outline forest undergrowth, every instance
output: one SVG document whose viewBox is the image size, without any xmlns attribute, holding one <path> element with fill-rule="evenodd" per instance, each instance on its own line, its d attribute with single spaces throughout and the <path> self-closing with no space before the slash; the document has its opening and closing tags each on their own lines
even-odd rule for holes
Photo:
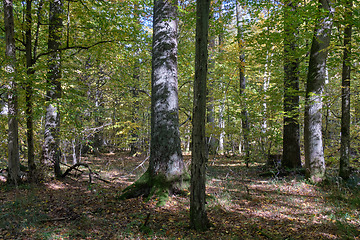
<svg viewBox="0 0 360 240">
<path fill-rule="evenodd" d="M 209 160 L 207 172 L 207 208 L 212 227 L 207 232 L 197 232 L 189 228 L 189 193 L 177 196 L 172 196 L 164 206 L 157 206 L 157 199 L 145 201 L 141 198 L 120 201 L 118 198 L 122 190 L 129 185 L 146 170 L 147 164 L 143 157 L 129 157 L 125 152 L 115 154 L 106 154 L 96 157 L 90 155 L 82 159 L 99 177 L 110 182 L 102 181 L 93 177 L 90 184 L 87 168 L 82 169 L 84 173 L 74 172 L 63 180 L 50 179 L 39 185 L 24 184 L 16 188 L 9 188 L 5 182 L 5 177 L 0 176 L 0 239 L 360 239 L 360 191 L 359 180 L 356 176 L 351 183 L 345 184 L 335 177 L 337 171 L 329 172 L 328 180 L 321 185 L 310 184 L 301 175 L 292 175 L 284 177 L 276 177 L 276 170 L 273 177 L 260 177 L 265 170 L 263 163 L 252 162 L 249 169 L 240 157 L 229 158 L 221 156 Z M 188 166 L 190 157 L 185 156 Z"/>
</svg>

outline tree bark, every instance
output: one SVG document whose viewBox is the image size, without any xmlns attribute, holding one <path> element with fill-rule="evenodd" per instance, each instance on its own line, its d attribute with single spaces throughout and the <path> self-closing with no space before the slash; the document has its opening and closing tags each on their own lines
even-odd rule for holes
<svg viewBox="0 0 360 240">
<path fill-rule="evenodd" d="M 314 35 L 311 48 L 306 88 L 305 111 L 304 141 L 305 145 L 305 159 L 306 177 L 315 182 L 321 182 L 325 176 L 325 165 L 323 149 L 322 128 L 322 100 L 324 85 L 326 77 L 326 63 L 331 32 L 333 10 L 330 1 L 326 0 L 319 0 L 320 16 L 318 20 L 314 31 Z"/>
<path fill-rule="evenodd" d="M 242 118 L 242 125 L 243 145 L 245 153 L 245 158 L 246 166 L 249 167 L 250 153 L 249 134 L 250 130 L 249 127 L 248 114 L 247 107 L 245 102 L 246 98 L 245 93 L 246 88 L 245 65 L 244 41 L 242 28 L 240 22 L 243 16 L 242 9 L 239 3 L 236 0 L 236 12 L 237 30 L 239 51 L 239 69 L 240 91 L 240 96 L 242 96 L 242 108 L 241 112 Z"/>
<path fill-rule="evenodd" d="M 48 49 L 50 53 L 49 56 L 49 67 L 47 79 L 47 86 L 48 88 L 46 96 L 47 106 L 45 119 L 44 152 L 44 161 L 51 162 L 54 164 L 55 177 L 61 177 L 60 160 L 60 142 L 59 138 L 60 124 L 60 114 L 58 106 L 58 99 L 61 98 L 61 84 L 60 80 L 61 76 L 61 52 L 59 49 L 61 44 L 63 3 L 61 0 L 53 0 L 50 2 L 49 23 L 49 30 Z"/>
<path fill-rule="evenodd" d="M 353 0 L 347 0 L 345 4 L 346 6 L 345 18 L 344 41 L 343 61 L 342 78 L 342 105 L 341 128 L 341 136 L 340 159 L 340 167 L 339 176 L 346 180 L 349 178 L 351 173 L 350 168 L 349 156 L 350 150 L 350 88 L 351 66 L 351 47 L 352 23 L 349 21 L 352 21 L 352 16 Z"/>
<path fill-rule="evenodd" d="M 210 134 L 207 138 L 208 150 L 208 154 L 213 155 L 215 155 L 217 151 L 218 140 L 217 140 L 215 132 L 215 117 L 214 98 L 213 94 L 214 90 L 214 85 L 213 83 L 215 79 L 210 79 L 207 87 L 207 103 L 206 120 L 210 129 Z M 215 65 L 215 60 L 210 56 L 208 69 L 209 67 L 209 72 L 210 78 L 213 74 L 212 69 L 214 69 Z M 213 39 L 209 40 L 209 49 L 211 50 L 215 48 L 215 41 L 216 40 Z"/>
<path fill-rule="evenodd" d="M 209 0 L 197 0 L 196 14 L 197 20 L 196 19 L 195 64 L 194 97 L 192 143 L 193 141 L 192 152 L 191 175 L 190 215 L 190 223 L 191 227 L 197 230 L 206 230 L 209 226 L 205 205 L 206 198 L 205 189 L 207 153 L 206 137 L 205 133 L 206 87 L 207 78 L 208 40 L 209 12 L 210 2 Z"/>
<path fill-rule="evenodd" d="M 32 22 L 32 0 L 26 0 L 26 9 L 25 20 L 26 24 L 25 37 L 26 65 L 27 71 L 27 78 L 25 90 L 26 92 L 26 126 L 27 143 L 28 147 L 27 151 L 28 155 L 29 179 L 31 181 L 36 181 L 36 167 L 34 155 L 34 142 L 33 119 L 33 80 L 34 70 L 32 69 L 33 65 L 32 46 L 32 34 L 31 30 Z"/>
<path fill-rule="evenodd" d="M 179 129 L 178 98 L 177 61 L 177 1 L 156 0 L 154 4 L 153 37 L 152 76 L 151 113 L 151 134 L 150 157 L 149 171 L 152 178 L 162 177 L 167 182 L 178 181 L 184 173 L 184 166 L 181 149 L 181 145 Z"/>
<path fill-rule="evenodd" d="M 152 71 L 151 117 L 151 137 L 149 166 L 147 172 L 131 186 L 124 190 L 121 198 L 127 198 L 136 197 L 141 195 L 148 196 L 156 195 L 160 196 L 158 204 L 162 204 L 166 201 L 169 194 L 176 192 L 182 188 L 183 181 L 186 174 L 181 149 L 181 144 L 179 128 L 178 86 L 177 69 L 177 1 L 155 0 L 154 4 L 153 27 Z"/>
<path fill-rule="evenodd" d="M 8 80 L 8 148 L 8 174 L 7 183 L 17 185 L 20 181 L 20 168 L 19 155 L 18 132 L 18 109 L 17 86 L 15 76 L 16 72 L 15 71 L 16 58 L 15 51 L 14 26 L 13 7 L 13 0 L 4 0 L 4 21 L 5 27 L 6 49 L 5 55 L 6 57 L 6 66 L 5 68 Z"/>
<path fill-rule="evenodd" d="M 297 4 L 292 1 L 288 1 L 284 7 L 284 61 L 284 113 L 285 115 L 283 121 L 283 148 L 282 167 L 289 168 L 297 168 L 301 167 L 300 146 L 300 128 L 298 120 L 299 114 L 299 60 L 296 53 L 298 34 L 298 25 L 293 17 L 296 16 L 296 12 Z"/>
</svg>

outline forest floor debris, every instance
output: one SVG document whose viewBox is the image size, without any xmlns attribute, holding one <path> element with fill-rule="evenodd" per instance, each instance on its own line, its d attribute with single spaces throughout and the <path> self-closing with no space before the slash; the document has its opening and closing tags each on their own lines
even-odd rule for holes
<svg viewBox="0 0 360 240">
<path fill-rule="evenodd" d="M 318 186 L 307 183 L 302 176 L 298 175 L 276 178 L 258 176 L 263 170 L 263 163 L 252 163 L 249 168 L 245 168 L 245 162 L 238 157 L 230 158 L 220 157 L 209 160 L 207 175 L 207 202 L 208 216 L 213 225 L 207 232 L 196 232 L 189 228 L 189 196 L 173 196 L 165 206 L 157 207 L 155 198 L 146 202 L 140 198 L 121 201 L 117 199 L 122 190 L 129 185 L 146 170 L 147 162 L 139 167 L 145 157 L 130 157 L 124 153 L 117 154 L 104 154 L 98 157 L 90 156 L 83 158 L 83 162 L 88 164 L 92 170 L 111 183 L 95 180 L 90 185 L 85 167 L 83 174 L 77 175 L 73 174 L 63 180 L 50 180 L 40 185 L 22 185 L 17 188 L 8 188 L 2 179 L 0 183 L 0 239 L 360 239 L 360 190 L 358 185 L 350 187 L 338 182 L 335 177 L 323 185 Z"/>
</svg>

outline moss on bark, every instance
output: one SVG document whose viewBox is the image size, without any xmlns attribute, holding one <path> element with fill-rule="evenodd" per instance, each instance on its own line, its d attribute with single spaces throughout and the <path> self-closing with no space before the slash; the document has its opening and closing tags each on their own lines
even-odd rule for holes
<svg viewBox="0 0 360 240">
<path fill-rule="evenodd" d="M 190 177 L 188 173 L 184 173 L 184 174 L 175 178 L 173 176 L 169 182 L 167 176 L 163 174 L 158 174 L 153 177 L 150 173 L 148 169 L 139 179 L 129 186 L 123 190 L 119 198 L 121 200 L 139 197 L 141 196 L 148 200 L 153 198 L 157 200 L 157 205 L 160 206 L 164 205 L 168 200 L 170 195 L 176 194 L 183 193 L 185 189 L 189 187 Z"/>
</svg>

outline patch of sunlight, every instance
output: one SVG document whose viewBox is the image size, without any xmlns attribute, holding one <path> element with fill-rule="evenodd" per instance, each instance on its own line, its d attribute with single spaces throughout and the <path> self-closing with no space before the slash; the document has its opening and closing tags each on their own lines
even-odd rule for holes
<svg viewBox="0 0 360 240">
<path fill-rule="evenodd" d="M 320 233 L 320 235 L 324 237 L 326 239 L 338 239 L 338 236 L 328 233 Z"/>
<path fill-rule="evenodd" d="M 217 163 L 213 164 L 213 166 L 220 167 L 238 167 L 246 165 L 243 163 L 226 163 L 224 164 Z"/>
<path fill-rule="evenodd" d="M 4 176 L 0 176 L 0 182 L 6 182 L 6 177 Z"/>
<path fill-rule="evenodd" d="M 57 190 L 66 189 L 66 185 L 60 182 L 53 182 L 51 183 L 46 183 L 45 185 L 49 186 L 47 187 L 54 190 Z"/>
</svg>

